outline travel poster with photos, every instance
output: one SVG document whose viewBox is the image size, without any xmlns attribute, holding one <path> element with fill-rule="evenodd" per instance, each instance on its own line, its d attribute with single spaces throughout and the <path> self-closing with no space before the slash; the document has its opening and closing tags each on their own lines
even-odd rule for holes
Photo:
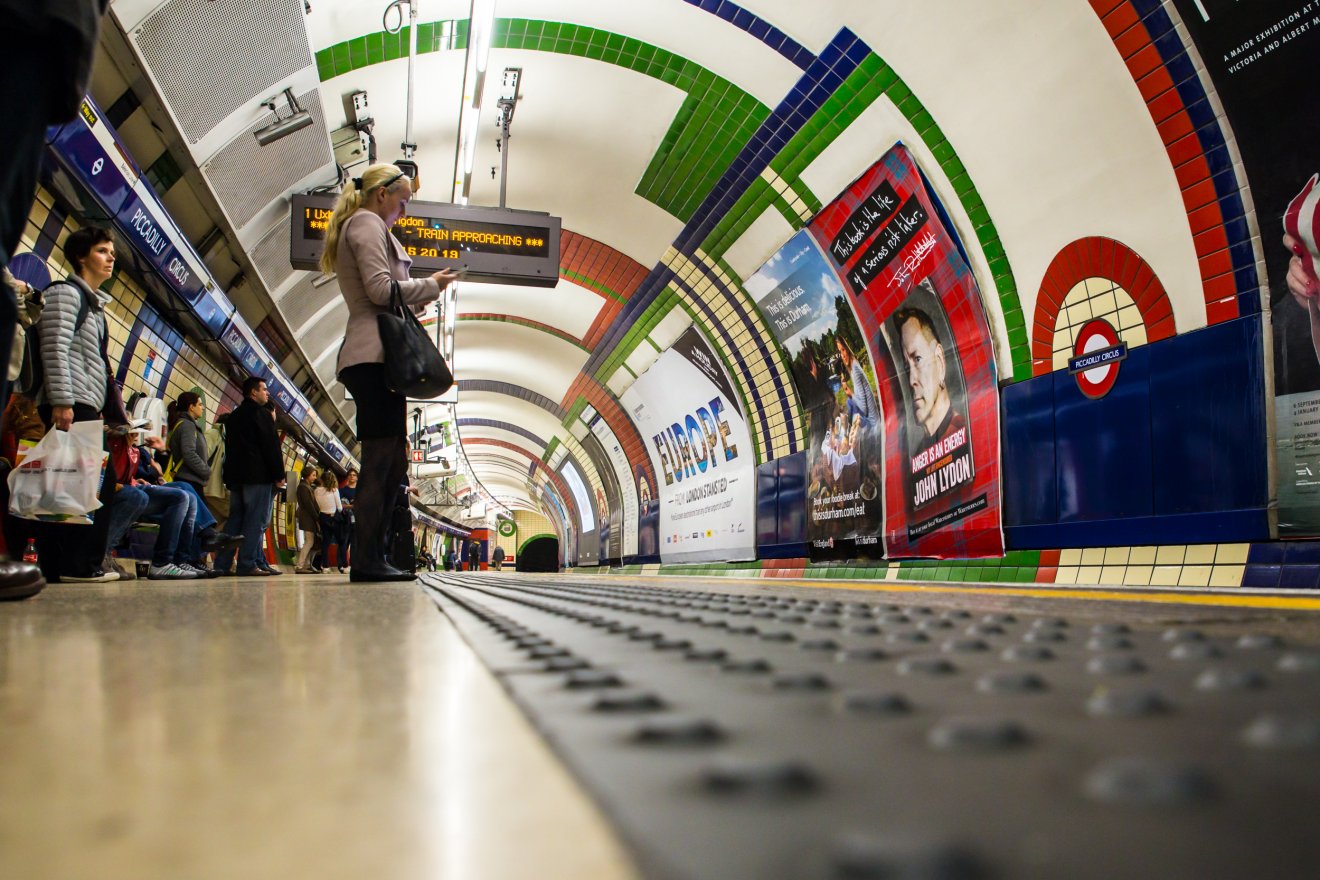
<svg viewBox="0 0 1320 880">
<path fill-rule="evenodd" d="M 813 219 L 807 228 L 843 284 L 876 370 L 877 396 L 883 415 L 884 549 L 887 557 L 987 557 L 1003 555 L 999 458 L 999 402 L 992 339 L 978 287 L 910 152 L 899 143 Z"/>
<path fill-rule="evenodd" d="M 883 421 L 875 391 L 875 374 L 868 349 L 839 278 L 808 232 L 800 230 L 745 283 L 777 341 L 783 359 L 790 367 L 804 416 L 807 465 L 806 510 L 808 553 L 813 560 L 877 557 L 884 555 L 880 535 L 883 518 Z"/>
</svg>

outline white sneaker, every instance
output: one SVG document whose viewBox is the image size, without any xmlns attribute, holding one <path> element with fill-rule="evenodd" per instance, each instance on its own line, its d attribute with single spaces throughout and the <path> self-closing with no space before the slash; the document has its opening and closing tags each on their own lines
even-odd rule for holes
<svg viewBox="0 0 1320 880">
<path fill-rule="evenodd" d="M 148 572 L 148 579 L 193 579 L 199 576 L 195 570 L 181 565 L 171 563 L 161 566 L 150 565 Z"/>
</svg>

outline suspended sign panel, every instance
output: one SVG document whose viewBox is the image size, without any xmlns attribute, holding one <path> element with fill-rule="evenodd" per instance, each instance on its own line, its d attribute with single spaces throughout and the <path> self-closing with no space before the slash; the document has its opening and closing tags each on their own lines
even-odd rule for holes
<svg viewBox="0 0 1320 880">
<path fill-rule="evenodd" d="M 691 327 L 623 394 L 622 401 L 643 436 L 659 485 L 659 552 L 663 562 L 752 559 L 755 555 L 755 468 L 752 441 L 731 384 L 702 335 Z M 642 492 L 641 506 L 650 512 L 649 488 Z"/>
<path fill-rule="evenodd" d="M 413 201 L 408 204 L 407 213 L 391 229 L 413 261 L 412 274 L 421 278 L 443 269 L 465 270 L 467 280 L 532 286 L 553 287 L 558 283 L 561 219 L 541 212 Z M 333 194 L 295 194 L 292 198 L 290 229 L 292 267 L 317 272 L 330 217 L 338 196 Z"/>
</svg>

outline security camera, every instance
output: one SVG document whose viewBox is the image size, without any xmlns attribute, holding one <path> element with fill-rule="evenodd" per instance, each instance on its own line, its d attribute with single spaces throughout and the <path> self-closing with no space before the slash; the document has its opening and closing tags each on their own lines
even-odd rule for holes
<svg viewBox="0 0 1320 880">
<path fill-rule="evenodd" d="M 291 113 L 285 118 L 279 118 L 275 97 L 263 103 L 277 117 L 274 121 L 252 132 L 261 146 L 265 146 L 312 125 L 314 121 L 309 111 L 303 110 L 299 105 L 290 87 L 283 91 Z"/>
</svg>

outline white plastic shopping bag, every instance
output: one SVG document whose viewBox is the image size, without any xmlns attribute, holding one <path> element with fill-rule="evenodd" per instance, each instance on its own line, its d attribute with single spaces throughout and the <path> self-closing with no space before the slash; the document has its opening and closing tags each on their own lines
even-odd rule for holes
<svg viewBox="0 0 1320 880">
<path fill-rule="evenodd" d="M 68 431 L 50 430 L 26 455 L 8 477 L 10 492 L 10 513 L 21 518 L 91 524 L 90 514 L 102 505 L 97 497 L 106 460 L 103 444 L 103 421 L 75 422 Z"/>
</svg>

